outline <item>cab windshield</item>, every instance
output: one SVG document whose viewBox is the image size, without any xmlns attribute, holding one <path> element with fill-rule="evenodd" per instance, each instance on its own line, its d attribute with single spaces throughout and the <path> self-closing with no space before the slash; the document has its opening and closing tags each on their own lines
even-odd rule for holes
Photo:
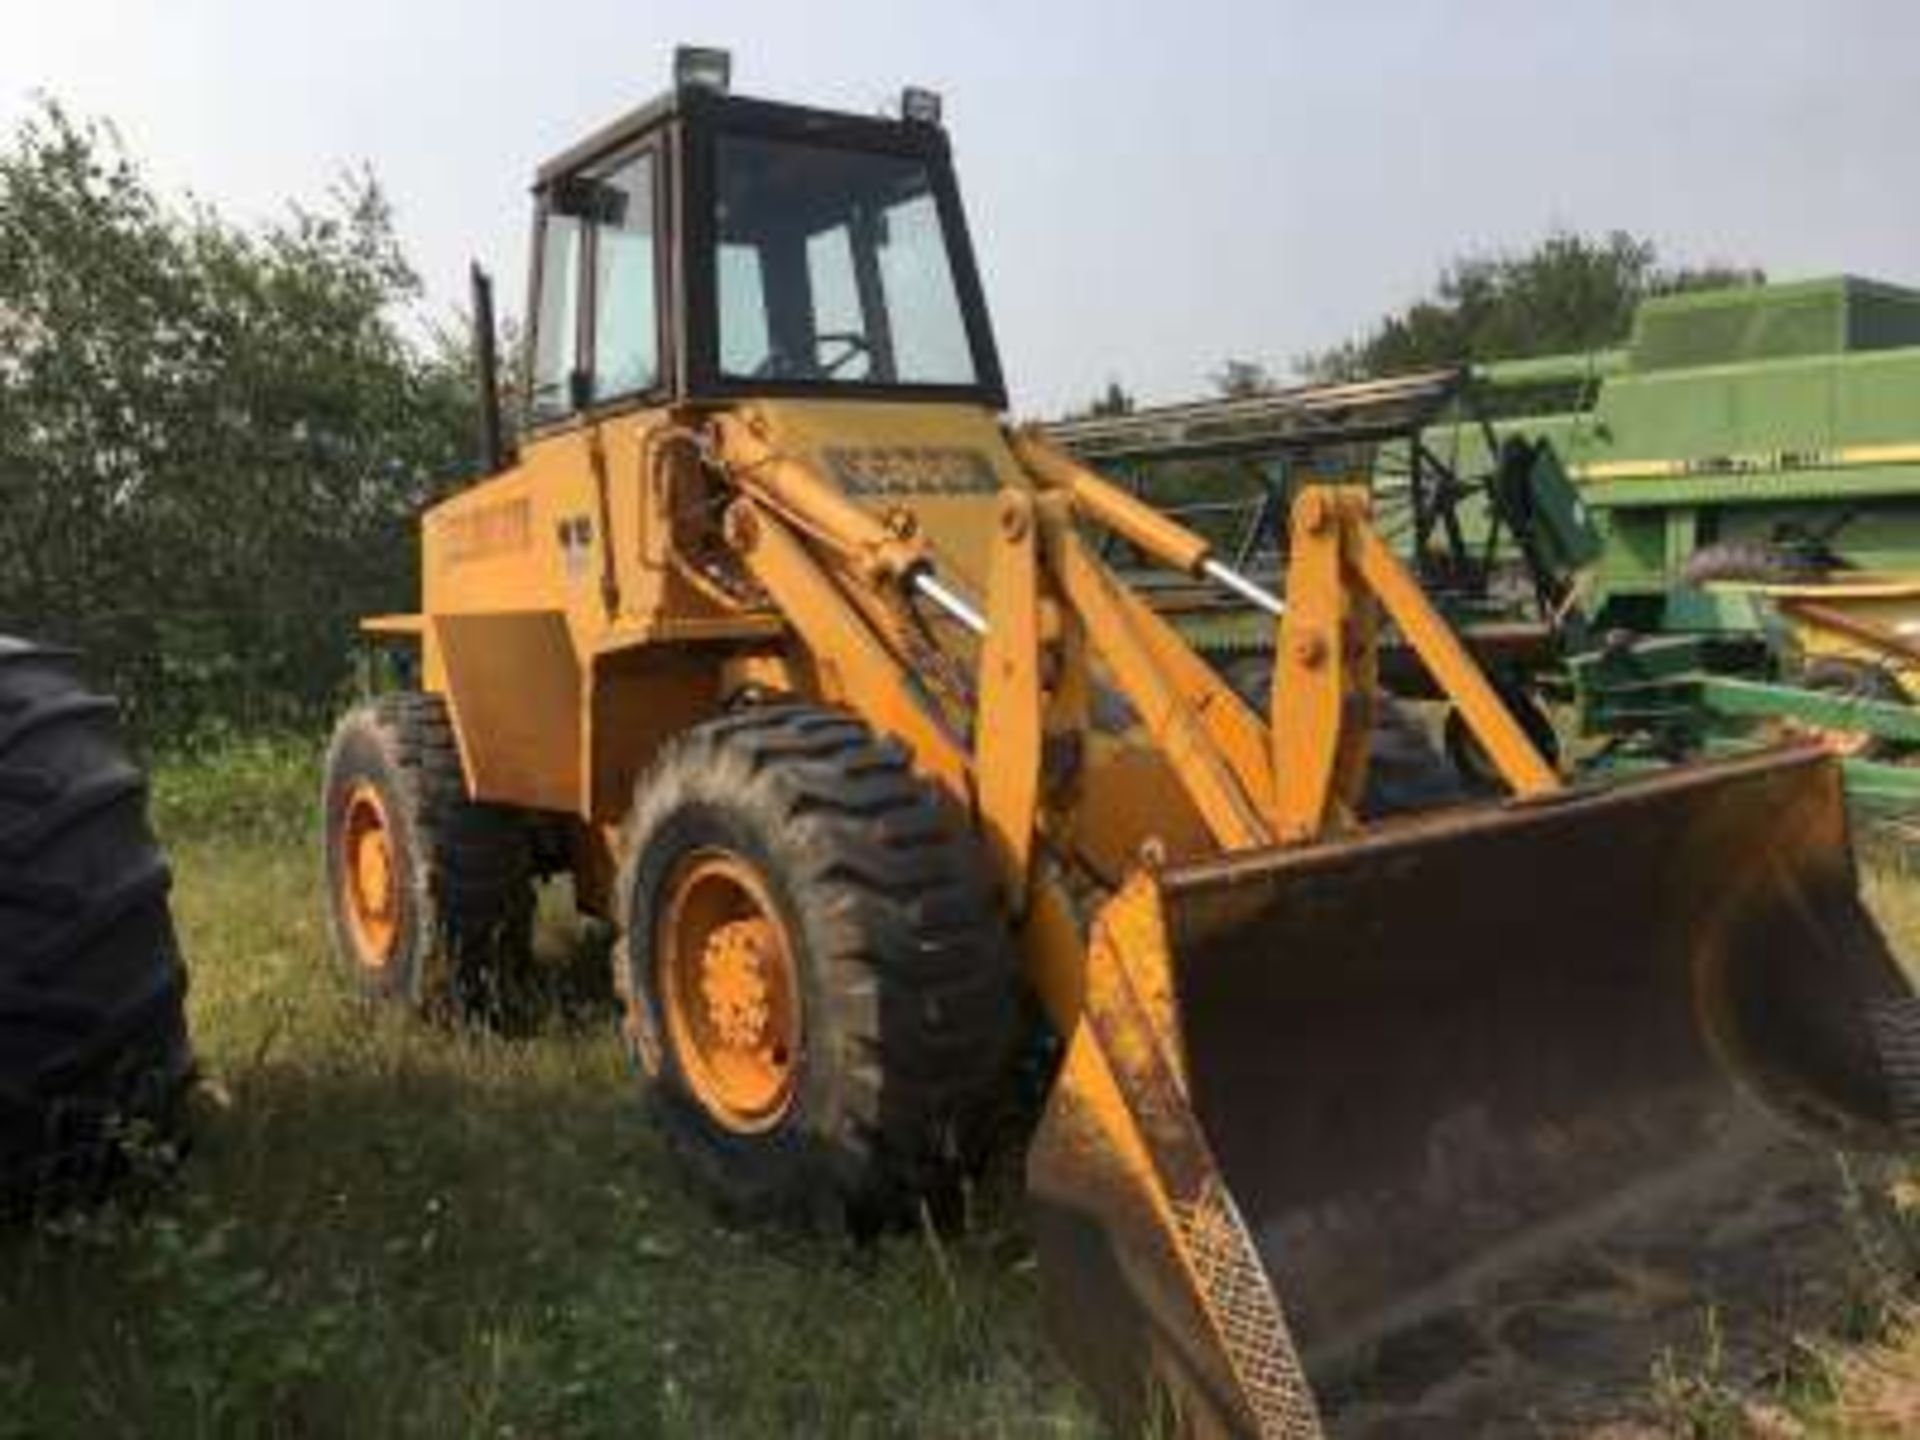
<svg viewBox="0 0 1920 1440">
<path fill-rule="evenodd" d="M 719 366 L 723 378 L 856 385 L 972 385 L 978 379 L 929 165 L 918 158 L 754 137 L 721 135 L 715 140 L 716 279 Z"/>
</svg>

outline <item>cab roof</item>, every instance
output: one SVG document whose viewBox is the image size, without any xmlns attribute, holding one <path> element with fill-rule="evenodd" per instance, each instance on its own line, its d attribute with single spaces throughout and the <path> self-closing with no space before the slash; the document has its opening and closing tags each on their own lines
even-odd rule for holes
<svg viewBox="0 0 1920 1440">
<path fill-rule="evenodd" d="M 945 159 L 950 152 L 945 131 L 939 125 L 925 121 L 853 114 L 730 94 L 696 87 L 677 87 L 666 91 L 600 127 L 543 163 L 536 172 L 534 190 L 539 190 L 677 119 L 695 126 L 810 139 L 824 144 Z"/>
</svg>

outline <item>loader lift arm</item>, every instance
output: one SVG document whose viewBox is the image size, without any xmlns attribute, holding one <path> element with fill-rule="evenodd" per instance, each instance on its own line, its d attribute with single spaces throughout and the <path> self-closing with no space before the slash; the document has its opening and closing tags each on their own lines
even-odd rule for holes
<svg viewBox="0 0 1920 1440">
<path fill-rule="evenodd" d="M 1297 503 L 1287 599 L 1267 602 L 1278 618 L 1280 656 L 1269 728 L 1169 626 L 1111 575 L 1080 539 L 1075 523 L 1084 519 L 1120 530 L 1145 552 L 1189 575 L 1222 572 L 1206 541 L 1025 432 L 1012 442 L 1035 487 L 998 496 L 978 671 L 979 710 L 994 722 L 975 726 L 975 753 L 967 753 L 956 725 L 889 639 L 871 607 L 905 607 L 916 594 L 952 595 L 937 582 L 933 550 L 909 525 L 889 524 L 848 499 L 800 458 L 777 453 L 751 419 L 720 418 L 714 449 L 741 498 L 727 515 L 727 537 L 833 678 L 841 698 L 909 746 L 921 765 L 980 815 L 999 852 L 1009 895 L 1021 905 L 1027 888 L 1025 859 L 1041 815 L 1042 716 L 1050 704 L 1042 676 L 1063 672 L 1054 648 L 1068 616 L 1165 757 L 1220 850 L 1312 840 L 1348 827 L 1365 768 L 1376 604 L 1403 630 L 1442 694 L 1454 700 L 1516 794 L 1535 795 L 1558 787 L 1557 777 L 1401 563 L 1370 528 L 1367 495 L 1360 487 L 1308 486 Z"/>
</svg>

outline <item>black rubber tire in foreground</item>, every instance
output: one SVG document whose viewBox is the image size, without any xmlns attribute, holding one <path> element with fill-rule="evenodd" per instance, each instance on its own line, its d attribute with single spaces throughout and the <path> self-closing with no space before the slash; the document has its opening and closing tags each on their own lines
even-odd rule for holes
<svg viewBox="0 0 1920 1440">
<path fill-rule="evenodd" d="M 450 719 L 438 695 L 398 691 L 358 706 L 339 721 L 329 749 L 322 798 L 328 922 L 336 954 L 371 995 L 408 1006 L 430 1019 L 498 1025 L 511 1023 L 520 1007 L 530 961 L 534 907 L 532 837 L 523 816 L 513 809 L 470 800 Z M 384 957 L 365 953 L 348 918 L 344 877 L 346 812 L 356 787 L 371 787 L 388 822 L 396 885 L 396 940 Z"/>
<path fill-rule="evenodd" d="M 678 1155 L 723 1209 L 742 1219 L 792 1219 L 865 1231 L 911 1217 L 922 1201 L 939 1217 L 987 1150 L 997 1115 L 1009 1096 L 1011 1059 L 1022 1027 L 1015 972 L 1000 911 L 975 840 L 931 786 L 912 773 L 904 750 L 843 713 L 783 703 L 733 714 L 689 730 L 668 745 L 638 787 L 625 839 L 616 977 L 651 1105 Z M 748 1134 L 716 1117 L 698 1097 L 668 1037 L 654 942 L 676 867 L 697 851 L 744 860 L 772 898 L 793 951 L 801 1019 L 789 1101 L 770 1125 Z"/>
<path fill-rule="evenodd" d="M 66 652 L 0 636 L 0 1211 L 55 1207 L 93 1198 L 125 1168 L 131 1150 L 168 1139 L 193 1069 L 184 1013 L 186 982 L 168 904 L 170 877 L 147 822 L 145 779 L 125 753 L 113 702 L 86 689 Z"/>
</svg>

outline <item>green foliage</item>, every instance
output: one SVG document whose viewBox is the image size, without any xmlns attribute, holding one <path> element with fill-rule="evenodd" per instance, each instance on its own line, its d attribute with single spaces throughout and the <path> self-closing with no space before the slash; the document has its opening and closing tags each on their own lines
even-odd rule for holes
<svg viewBox="0 0 1920 1440">
<path fill-rule="evenodd" d="M 209 739 L 193 750 L 174 752 L 153 768 L 149 784 L 149 807 L 156 829 L 172 841 L 219 839 L 224 841 L 299 844 L 309 838 L 321 785 L 317 741 L 293 734 Z"/>
<path fill-rule="evenodd" d="M 379 187 L 369 174 L 349 175 L 324 205 L 252 231 L 232 225 L 206 206 L 166 204 L 104 126 L 78 123 L 48 101 L 0 146 L 0 627 L 81 644 L 97 677 L 119 691 L 145 735 L 173 737 L 221 721 L 247 726 L 308 721 L 330 708 L 347 674 L 356 614 L 410 606 L 415 592 L 414 514 L 438 482 L 472 465 L 470 382 L 455 347 L 421 348 L 402 334 L 397 310 L 419 294 Z"/>
<path fill-rule="evenodd" d="M 1131 393 L 1124 389 L 1117 379 L 1110 379 L 1105 390 L 1080 409 L 1069 411 L 1063 418 L 1069 419 L 1110 417 L 1130 414 L 1135 408 L 1135 400 Z"/>
<path fill-rule="evenodd" d="M 1636 306 L 1651 295 L 1763 282 L 1761 270 L 1717 264 L 1695 267 L 1662 265 L 1653 242 L 1617 230 L 1600 239 L 1557 230 L 1527 252 L 1472 255 L 1454 261 L 1442 271 L 1433 296 L 1384 317 L 1358 339 L 1297 361 L 1300 372 L 1315 380 L 1359 379 L 1469 361 L 1575 352 L 1617 344 L 1627 336 Z"/>
<path fill-rule="evenodd" d="M 1208 378 L 1219 395 L 1228 399 L 1249 397 L 1270 392 L 1279 387 L 1264 364 L 1256 361 L 1228 357 L 1223 363 L 1221 368 Z"/>
</svg>

